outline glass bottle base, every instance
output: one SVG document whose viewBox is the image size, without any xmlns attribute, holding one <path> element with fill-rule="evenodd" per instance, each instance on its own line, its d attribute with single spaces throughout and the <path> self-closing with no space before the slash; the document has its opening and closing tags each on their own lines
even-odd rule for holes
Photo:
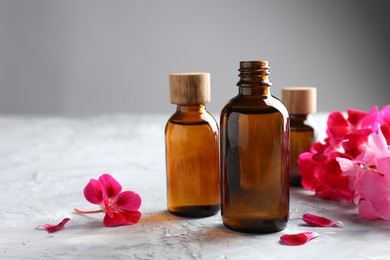
<svg viewBox="0 0 390 260">
<path fill-rule="evenodd" d="M 197 218 L 206 217 L 214 215 L 219 211 L 220 207 L 219 203 L 218 205 L 210 205 L 190 206 L 185 206 L 169 208 L 168 210 L 171 214 L 182 217 L 193 217 Z"/>
<path fill-rule="evenodd" d="M 283 218 L 279 219 L 269 219 L 265 220 L 253 219 L 246 219 L 244 224 L 243 221 L 237 222 L 239 221 L 231 221 L 231 223 L 226 223 L 229 221 L 223 221 L 224 226 L 229 229 L 235 231 L 244 233 L 261 234 L 273 233 L 278 232 L 286 228 L 287 222 L 287 218 Z"/>
</svg>

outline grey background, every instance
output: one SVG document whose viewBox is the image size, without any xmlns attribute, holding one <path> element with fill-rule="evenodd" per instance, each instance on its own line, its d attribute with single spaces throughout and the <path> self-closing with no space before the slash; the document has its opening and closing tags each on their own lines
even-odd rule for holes
<svg viewBox="0 0 390 260">
<path fill-rule="evenodd" d="M 294 85 L 316 86 L 318 90 L 318 111 L 344 110 L 351 108 L 367 110 L 375 105 L 383 106 L 390 103 L 388 90 L 390 69 L 390 1 L 372 0 L 368 1 L 344 0 L 331 1 L 299 0 L 292 1 L 216 0 L 188 1 L 184 0 L 154 1 L 92 1 L 80 0 L 58 1 L 0 0 L 0 114 L 49 114 L 80 115 L 121 112 L 146 112 L 157 113 L 174 111 L 175 107 L 169 103 L 168 74 L 172 72 L 211 72 L 212 101 L 207 107 L 212 112 L 219 113 L 227 100 L 237 94 L 237 71 L 240 60 L 269 60 L 271 67 L 272 94 L 279 97 L 281 87 Z"/>
</svg>

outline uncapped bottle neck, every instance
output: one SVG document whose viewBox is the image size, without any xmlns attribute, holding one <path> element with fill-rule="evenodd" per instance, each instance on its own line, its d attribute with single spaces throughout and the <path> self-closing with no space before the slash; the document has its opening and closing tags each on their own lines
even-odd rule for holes
<svg viewBox="0 0 390 260">
<path fill-rule="evenodd" d="M 237 82 L 237 86 L 242 87 L 253 87 L 261 85 L 269 86 L 273 85 L 272 84 L 268 77 L 269 73 L 269 66 L 268 61 L 241 61 L 239 70 L 240 74 L 239 75 L 240 79 L 238 83 Z"/>
</svg>

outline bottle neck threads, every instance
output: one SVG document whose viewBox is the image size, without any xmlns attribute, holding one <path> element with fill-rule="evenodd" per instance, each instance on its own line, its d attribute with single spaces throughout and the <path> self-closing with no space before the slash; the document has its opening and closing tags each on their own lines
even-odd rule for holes
<svg viewBox="0 0 390 260">
<path fill-rule="evenodd" d="M 240 79 L 238 83 L 237 82 L 237 86 L 245 88 L 250 87 L 264 86 L 267 87 L 271 86 L 272 84 L 268 77 L 269 73 L 269 68 L 268 61 L 241 61 L 239 70 L 240 74 L 239 75 Z"/>
</svg>

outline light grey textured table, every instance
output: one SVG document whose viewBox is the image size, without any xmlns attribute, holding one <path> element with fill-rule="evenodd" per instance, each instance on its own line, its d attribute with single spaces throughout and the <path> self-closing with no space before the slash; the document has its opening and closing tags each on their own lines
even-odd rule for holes
<svg viewBox="0 0 390 260">
<path fill-rule="evenodd" d="M 39 259 L 50 257 L 57 259 L 267 259 L 390 259 L 390 222 L 361 220 L 357 215 L 357 209 L 348 203 L 328 201 L 317 198 L 311 192 L 298 189 L 291 189 L 291 211 L 289 224 L 283 232 L 265 235 L 250 235 L 233 232 L 223 227 L 220 215 L 199 219 L 186 219 L 173 216 L 166 212 L 164 130 L 168 115 L 111 115 L 81 118 L 0 116 L 0 259 Z M 143 200 L 141 210 L 143 216 L 137 225 L 107 228 L 102 225 L 103 214 L 83 216 L 72 213 L 74 207 L 87 210 L 98 208 L 85 200 L 82 190 L 91 178 L 96 178 L 106 172 L 111 173 L 122 185 L 125 190 L 133 190 L 139 193 Z M 307 227 L 300 219 L 305 212 L 323 215 L 344 222 L 345 228 L 319 228 Z M 282 234 L 316 230 L 321 235 L 304 246 L 293 247 L 281 245 L 278 240 Z M 39 224 L 58 222 L 66 216 L 72 220 L 60 231 L 50 234 L 45 231 L 33 229 Z M 316 115 L 323 129 L 325 120 L 324 115 Z"/>
</svg>

